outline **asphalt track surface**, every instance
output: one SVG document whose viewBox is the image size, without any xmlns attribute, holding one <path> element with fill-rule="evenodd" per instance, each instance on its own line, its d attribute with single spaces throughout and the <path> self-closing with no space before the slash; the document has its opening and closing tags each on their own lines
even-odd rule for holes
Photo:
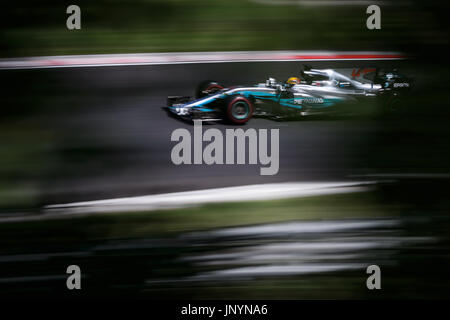
<svg viewBox="0 0 450 320">
<path fill-rule="evenodd" d="M 10 177 L 38 186 L 41 205 L 231 186 L 289 181 L 308 182 L 355 180 L 355 175 L 399 172 L 399 168 L 412 175 L 434 168 L 437 179 L 399 179 L 399 183 L 382 185 L 373 195 L 383 204 L 403 208 L 398 218 L 368 220 L 363 209 L 360 213 L 368 227 L 347 232 L 347 226 L 359 225 L 364 221 L 344 219 L 338 223 L 344 230 L 333 229 L 337 220 L 298 221 L 182 233 L 174 239 L 147 233 L 143 239 L 118 238 L 104 241 L 102 224 L 88 219 L 77 225 L 75 220 L 68 220 L 58 227 L 76 240 L 59 239 L 53 234 L 25 225 L 3 229 L 4 249 L 1 254 L 0 296 L 6 296 L 73 297 L 65 286 L 66 268 L 75 262 L 81 265 L 88 280 L 83 282 L 83 292 L 88 298 L 130 294 L 158 299 L 246 297 L 279 298 L 303 298 L 376 297 L 365 286 L 365 272 L 353 263 L 383 265 L 383 298 L 440 298 L 448 296 L 448 180 L 436 173 L 448 173 L 449 146 L 448 122 L 435 116 L 426 120 L 420 118 L 400 126 L 395 122 L 364 118 L 316 119 L 286 122 L 252 119 L 244 128 L 280 128 L 280 170 L 276 176 L 260 176 L 259 165 L 197 165 L 175 166 L 170 159 L 172 131 L 178 128 L 192 129 L 192 125 L 169 117 L 161 108 L 166 102 L 166 95 L 191 95 L 200 80 L 215 79 L 227 85 L 256 83 L 272 76 L 281 80 L 298 72 L 299 62 L 272 63 L 238 63 L 17 70 L 1 71 L 0 76 L 3 84 L 0 135 L 13 126 L 14 140 L 30 150 L 14 164 L 6 157 L 0 159 L 0 164 L 20 168 Z M 325 62 L 312 64 L 318 68 L 358 67 L 375 64 L 346 61 L 337 63 Z M 275 254 L 275 260 L 287 261 L 274 266 L 274 260 L 265 260 L 255 268 L 239 268 L 253 258 Z M 375 65 L 396 66 L 410 76 L 415 74 L 407 61 L 391 61 Z M 244 282 L 249 272 L 271 281 L 269 287 L 256 280 Z M 239 291 L 243 284 L 263 284 L 258 291 Z M 292 282 L 299 278 L 305 290 L 292 290 Z M 340 256 L 342 245 L 348 247 L 349 242 L 356 249 Z M 417 87 L 431 82 L 422 71 Z M 215 273 L 203 273 L 210 270 L 200 263 L 215 263 Z M 220 129 L 235 128 L 219 123 L 208 125 Z M 316 272 L 325 272 L 323 282 L 317 282 Z M 312 227 L 320 231 L 303 234 Z M 332 227 L 330 232 L 323 232 L 323 226 Z M 362 253 L 361 258 L 353 258 L 353 253 Z M 274 285 L 278 279 L 289 281 Z M 313 269 L 306 268 L 312 261 Z"/>
<path fill-rule="evenodd" d="M 263 176 L 259 174 L 260 165 L 174 165 L 171 161 L 170 154 L 175 142 L 170 141 L 171 132 L 178 128 L 194 129 L 191 124 L 169 117 L 161 107 L 165 105 L 167 95 L 193 95 L 197 84 L 204 79 L 214 79 L 227 86 L 263 82 L 270 76 L 282 80 L 299 72 L 301 62 L 256 62 L 252 63 L 224 63 L 146 66 L 97 67 L 1 71 L 5 92 L 11 97 L 5 107 L 33 111 L 16 110 L 20 117 L 31 118 L 40 126 L 51 132 L 54 139 L 50 154 L 51 161 L 42 173 L 35 179 L 39 185 L 41 205 L 47 204 L 162 193 L 220 187 L 290 181 L 343 181 L 355 175 L 377 172 L 367 162 L 380 129 L 380 122 L 372 119 L 319 119 L 279 122 L 263 119 L 253 119 L 242 128 L 280 129 L 280 168 L 278 174 L 273 176 Z M 346 68 L 366 66 L 400 67 L 408 65 L 406 61 L 333 61 L 310 63 L 316 68 Z M 234 127 L 220 123 L 204 124 L 204 129 L 215 127 L 223 130 Z"/>
</svg>

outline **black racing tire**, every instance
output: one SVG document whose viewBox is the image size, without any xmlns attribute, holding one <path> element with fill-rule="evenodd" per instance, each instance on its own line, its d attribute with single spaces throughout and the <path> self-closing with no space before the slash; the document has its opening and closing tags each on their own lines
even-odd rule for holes
<svg viewBox="0 0 450 320">
<path fill-rule="evenodd" d="M 196 98 L 199 99 L 204 97 L 210 94 L 212 94 L 224 88 L 218 82 L 210 80 L 207 80 L 202 82 L 198 85 L 196 92 Z"/>
<path fill-rule="evenodd" d="M 253 116 L 254 108 L 253 104 L 250 100 L 243 96 L 238 95 L 236 96 L 232 96 L 228 98 L 225 102 L 225 116 L 227 120 L 231 123 L 240 125 L 244 124 L 249 121 L 252 116 Z"/>
<path fill-rule="evenodd" d="M 393 95 L 387 99 L 384 110 L 386 115 L 390 117 L 398 117 L 403 115 L 405 110 L 404 105 L 402 100 L 399 96 L 395 95 Z"/>
</svg>

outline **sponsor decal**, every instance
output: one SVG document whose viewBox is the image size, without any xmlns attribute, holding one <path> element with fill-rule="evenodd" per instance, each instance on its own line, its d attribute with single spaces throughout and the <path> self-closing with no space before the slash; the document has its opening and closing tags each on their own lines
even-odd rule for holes
<svg viewBox="0 0 450 320">
<path fill-rule="evenodd" d="M 294 103 L 296 104 L 300 104 L 307 103 L 320 104 L 324 103 L 324 99 L 322 98 L 302 98 L 298 99 L 294 99 Z"/>
<path fill-rule="evenodd" d="M 406 88 L 410 86 L 410 84 L 408 83 L 394 83 L 393 86 L 395 88 Z"/>
</svg>

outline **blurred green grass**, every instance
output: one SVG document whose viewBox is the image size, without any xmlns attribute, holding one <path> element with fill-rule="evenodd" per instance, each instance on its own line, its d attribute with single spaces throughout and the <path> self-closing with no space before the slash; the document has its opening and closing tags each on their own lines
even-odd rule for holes
<svg viewBox="0 0 450 320">
<path fill-rule="evenodd" d="M 227 227 L 302 220 L 317 220 L 384 217 L 391 216 L 400 210 L 396 205 L 388 205 L 380 202 L 375 192 L 359 192 L 355 193 L 265 201 L 258 201 L 231 203 L 209 204 L 197 207 L 141 212 L 101 213 L 85 216 L 73 216 L 32 221 L 25 221 L 0 223 L 0 247 L 5 248 L 26 247 L 35 246 L 39 248 L 43 246 L 55 244 L 62 246 L 73 244 L 81 240 L 88 242 L 121 239 L 155 237 L 174 237 L 181 233 Z"/>
<path fill-rule="evenodd" d="M 248 0 L 187 1 L 177 0 L 153 0 L 115 1 L 77 1 L 81 9 L 81 30 L 69 31 L 66 27 L 66 4 L 48 2 L 36 4 L 30 1 L 7 5 L 2 11 L 3 20 L 0 32 L 1 56 L 20 56 L 151 52 L 197 51 L 262 50 L 306 50 L 321 49 L 362 50 L 399 49 L 419 43 L 442 43 L 447 41 L 445 32 L 440 32 L 432 13 L 423 10 L 418 6 L 405 7 L 387 6 L 382 8 L 382 29 L 373 31 L 366 29 L 366 6 L 332 6 L 267 5 Z"/>
<path fill-rule="evenodd" d="M 53 133 L 41 126 L 36 120 L 23 119 L 18 121 L 12 121 L 8 123 L 3 122 L 1 126 L 0 135 L 0 143 L 1 147 L 0 154 L 1 159 L 0 164 L 0 210 L 21 210 L 27 208 L 32 208 L 38 206 L 39 180 L 46 171 L 54 162 L 54 153 L 51 152 L 55 137 Z"/>
<path fill-rule="evenodd" d="M 400 216 L 404 206 L 379 202 L 378 193 L 369 191 L 353 193 L 278 200 L 212 204 L 196 207 L 145 212 L 100 213 L 87 216 L 71 216 L 33 221 L 24 221 L 0 223 L 0 246 L 4 255 L 27 254 L 46 252 L 66 252 L 90 249 L 103 244 L 117 245 L 121 243 L 127 244 L 135 240 L 155 240 L 155 246 L 144 251 L 146 255 L 142 256 L 138 248 L 121 250 L 119 245 L 115 252 L 96 252 L 77 257 L 77 262 L 90 272 L 91 281 L 87 282 L 89 294 L 108 294 L 102 281 L 111 275 L 128 285 L 113 289 L 122 294 L 128 290 L 135 295 L 136 285 L 143 296 L 161 299 L 187 298 L 192 299 L 291 299 L 351 299 L 374 298 L 365 287 L 365 274 L 347 271 L 297 277 L 260 279 L 256 280 L 247 279 L 225 282 L 164 282 L 171 277 L 188 277 L 197 272 L 214 270 L 214 267 L 193 267 L 180 260 L 180 256 L 214 248 L 214 244 L 195 246 L 157 246 L 162 243 L 178 243 L 179 237 L 195 231 L 213 231 L 218 228 L 255 225 L 269 223 L 295 221 L 327 221 L 351 219 L 367 219 Z M 53 265 L 47 261 L 33 262 L 34 270 L 59 270 L 60 264 L 67 265 L 66 259 L 52 259 Z M 383 283 L 395 283 L 395 277 L 385 276 Z M 155 283 L 145 283 L 145 278 L 160 279 Z M 407 298 L 409 293 L 405 291 Z"/>
</svg>

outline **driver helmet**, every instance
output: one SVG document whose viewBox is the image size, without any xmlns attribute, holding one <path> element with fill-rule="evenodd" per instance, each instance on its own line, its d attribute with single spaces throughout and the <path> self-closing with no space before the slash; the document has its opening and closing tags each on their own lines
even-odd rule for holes
<svg viewBox="0 0 450 320">
<path fill-rule="evenodd" d="M 292 86 L 300 83 L 300 79 L 297 77 L 290 77 L 286 82 L 286 84 Z"/>
</svg>

